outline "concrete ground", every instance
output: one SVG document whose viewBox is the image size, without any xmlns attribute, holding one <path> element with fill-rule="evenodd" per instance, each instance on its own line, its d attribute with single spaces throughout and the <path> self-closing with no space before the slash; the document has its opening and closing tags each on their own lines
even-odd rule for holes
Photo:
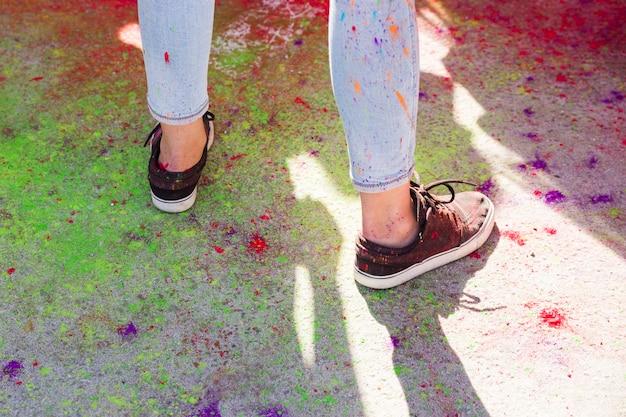
<svg viewBox="0 0 626 417">
<path fill-rule="evenodd" d="M 13 416 L 603 416 L 626 416 L 626 165 L 626 100 L 626 5 L 620 0 L 499 1 L 493 0 L 418 0 L 422 61 L 417 167 L 424 183 L 453 176 L 475 181 L 495 201 L 497 226 L 486 245 L 471 255 L 392 290 L 374 291 L 353 282 L 354 241 L 360 216 L 357 197 L 349 182 L 344 136 L 330 87 L 327 53 L 327 3 L 323 0 L 218 0 L 209 83 L 217 134 L 195 206 L 187 213 L 170 216 L 151 207 L 146 175 L 148 152 L 141 144 L 153 123 L 147 111 L 135 3 L 131 0 L 7 0 L 0 7 L 0 415 Z"/>
</svg>

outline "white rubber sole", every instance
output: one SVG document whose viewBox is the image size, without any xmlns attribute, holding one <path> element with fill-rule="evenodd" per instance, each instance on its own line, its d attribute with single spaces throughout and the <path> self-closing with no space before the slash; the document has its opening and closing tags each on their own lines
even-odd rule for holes
<svg viewBox="0 0 626 417">
<path fill-rule="evenodd" d="M 152 192 L 151 193 L 152 201 L 154 206 L 158 209 L 165 212 L 172 213 L 179 213 L 187 210 L 191 208 L 195 202 L 197 193 L 197 185 L 193 191 L 190 195 L 182 199 L 176 200 L 163 200 L 158 197 Z"/>
<path fill-rule="evenodd" d="M 495 216 L 493 203 L 489 199 L 489 212 L 480 230 L 471 238 L 460 246 L 433 256 L 423 261 L 395 274 L 384 276 L 377 276 L 368 274 L 361 271 L 355 266 L 354 277 L 357 282 L 367 287 L 375 289 L 389 289 L 409 281 L 427 272 L 467 256 L 481 247 L 487 240 L 491 234 L 495 223 Z"/>
</svg>

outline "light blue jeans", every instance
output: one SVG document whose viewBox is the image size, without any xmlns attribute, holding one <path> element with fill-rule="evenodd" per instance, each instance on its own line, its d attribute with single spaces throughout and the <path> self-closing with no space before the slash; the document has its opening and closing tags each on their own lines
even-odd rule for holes
<svg viewBox="0 0 626 417">
<path fill-rule="evenodd" d="M 330 65 L 333 91 L 344 126 L 351 166 L 350 175 L 355 188 L 361 192 L 379 192 L 391 189 L 407 182 L 413 170 L 414 160 L 419 80 L 419 56 L 415 8 L 410 0 L 331 0 L 329 22 Z M 153 116 L 160 122 L 176 125 L 189 123 L 199 118 L 208 109 L 207 77 L 214 13 L 214 0 L 138 0 L 139 15 L 148 87 L 148 106 Z"/>
</svg>

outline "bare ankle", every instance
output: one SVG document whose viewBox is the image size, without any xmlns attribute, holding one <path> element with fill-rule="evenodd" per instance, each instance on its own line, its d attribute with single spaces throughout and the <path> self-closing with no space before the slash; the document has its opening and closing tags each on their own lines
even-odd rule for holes
<svg viewBox="0 0 626 417">
<path fill-rule="evenodd" d="M 181 172 L 187 170 L 192 167 L 199 161 L 202 156 L 207 139 L 203 121 L 202 118 L 186 125 L 170 125 L 162 124 L 163 130 L 163 136 L 160 145 L 159 165 L 162 169 L 173 172 Z"/>
<path fill-rule="evenodd" d="M 408 182 L 394 189 L 378 193 L 361 193 L 363 236 L 367 239 L 377 244 L 389 247 L 404 247 L 416 240 L 418 233 L 418 228 L 415 210 L 410 194 Z"/>
</svg>

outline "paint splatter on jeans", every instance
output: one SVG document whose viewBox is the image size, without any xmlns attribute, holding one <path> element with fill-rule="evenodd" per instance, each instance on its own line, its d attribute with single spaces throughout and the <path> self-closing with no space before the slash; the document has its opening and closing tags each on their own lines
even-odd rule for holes
<svg viewBox="0 0 626 417">
<path fill-rule="evenodd" d="M 409 2 L 384 0 L 371 1 L 331 0 L 329 23 L 330 60 L 333 89 L 346 134 L 351 165 L 351 178 L 358 191 L 365 192 L 379 192 L 393 188 L 405 182 L 413 171 L 419 82 L 418 41 L 415 7 Z"/>
</svg>

